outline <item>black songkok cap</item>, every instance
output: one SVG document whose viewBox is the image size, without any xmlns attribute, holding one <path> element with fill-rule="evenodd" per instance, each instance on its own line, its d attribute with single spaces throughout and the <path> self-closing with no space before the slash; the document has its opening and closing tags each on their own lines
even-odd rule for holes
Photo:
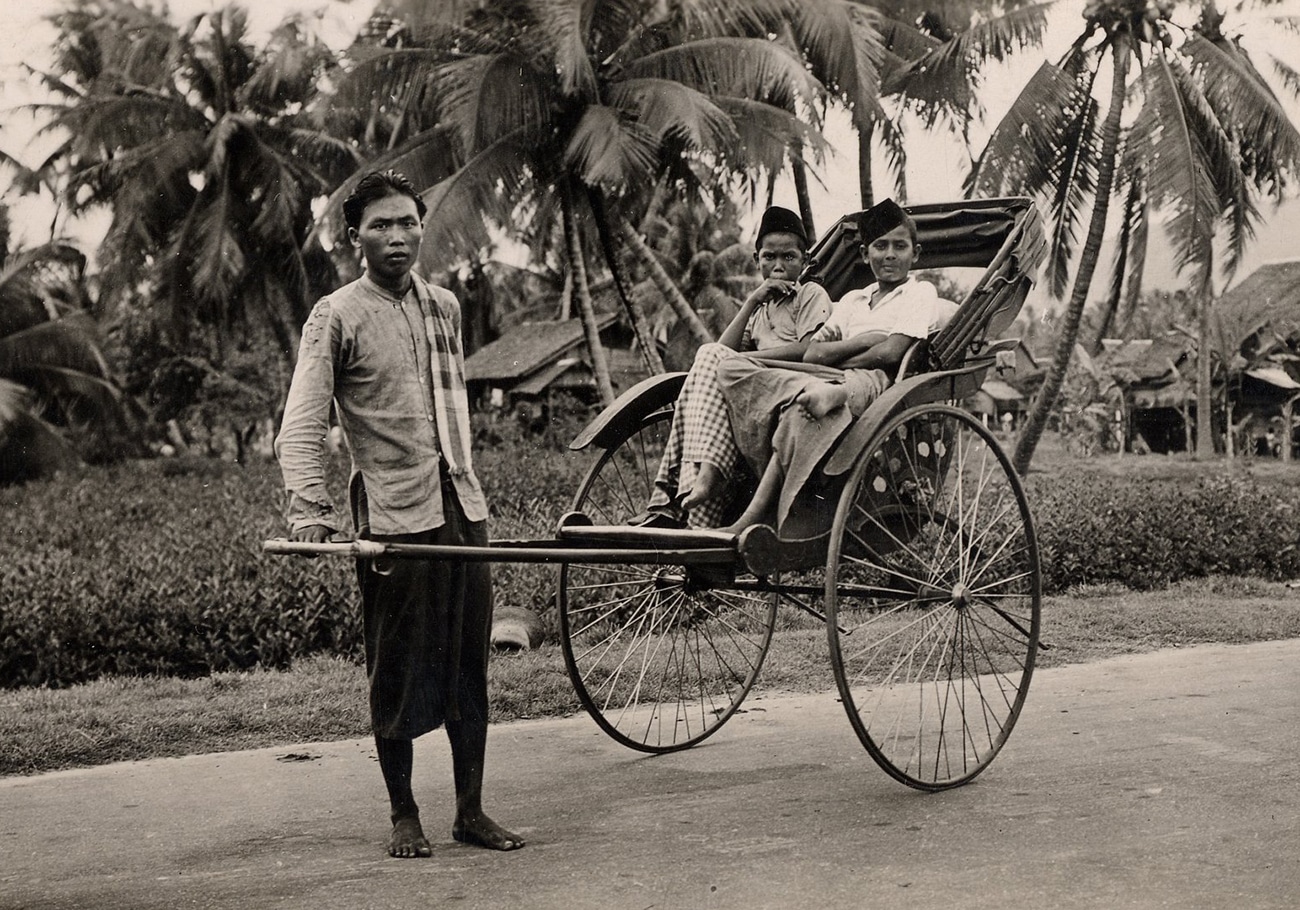
<svg viewBox="0 0 1300 910">
<path fill-rule="evenodd" d="M 788 209 L 776 206 L 772 206 L 765 211 L 761 219 L 755 244 L 756 250 L 760 247 L 765 236 L 772 233 L 789 233 L 798 237 L 806 250 L 809 244 L 809 240 L 802 220 L 799 215 Z"/>
<path fill-rule="evenodd" d="M 858 218 L 858 231 L 861 243 L 865 246 L 899 226 L 905 224 L 908 217 L 903 209 L 891 199 L 886 199 L 861 214 Z"/>
</svg>

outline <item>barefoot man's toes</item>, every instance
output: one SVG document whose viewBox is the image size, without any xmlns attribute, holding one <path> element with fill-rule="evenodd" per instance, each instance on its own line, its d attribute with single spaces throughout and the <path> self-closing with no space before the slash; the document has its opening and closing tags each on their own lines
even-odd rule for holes
<svg viewBox="0 0 1300 910">
<path fill-rule="evenodd" d="M 795 399 L 795 403 L 802 408 L 806 417 L 811 420 L 818 420 L 845 403 L 847 392 L 843 385 L 823 382 L 812 385 L 800 393 Z"/>
<path fill-rule="evenodd" d="M 485 815 L 481 814 L 472 818 L 458 819 L 453 828 L 452 835 L 457 842 L 503 851 L 515 850 L 525 846 L 525 841 L 522 837 L 503 828 Z"/>
<path fill-rule="evenodd" d="M 389 855 L 396 858 L 431 857 L 431 847 L 424 835 L 418 817 L 407 817 L 396 820 L 388 844 Z"/>
</svg>

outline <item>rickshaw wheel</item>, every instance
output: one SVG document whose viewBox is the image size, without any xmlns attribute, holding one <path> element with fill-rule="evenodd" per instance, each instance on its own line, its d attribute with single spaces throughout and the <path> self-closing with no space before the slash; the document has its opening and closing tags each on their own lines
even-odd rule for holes
<svg viewBox="0 0 1300 910">
<path fill-rule="evenodd" d="M 926 404 L 903 411 L 883 425 L 859 457 L 841 494 L 829 542 L 825 600 L 831 661 L 841 698 L 856 734 L 875 761 L 897 781 L 933 792 L 966 783 L 983 771 L 1001 749 L 1021 713 L 1034 665 L 1040 632 L 1041 573 L 1031 513 L 1020 480 L 992 434 L 966 411 L 942 404 Z"/>
<path fill-rule="evenodd" d="M 771 641 L 778 606 L 775 593 L 753 590 L 757 581 L 737 582 L 728 572 L 648 565 L 590 565 L 574 563 L 561 566 L 558 597 L 561 640 L 567 670 L 582 705 L 605 732 L 624 745 L 643 752 L 663 753 L 687 749 L 711 735 L 734 714 L 756 680 Z M 671 423 L 671 409 L 650 414 L 629 436 L 602 453 L 581 484 L 572 506 L 599 524 L 621 525 L 646 508 Z"/>
</svg>

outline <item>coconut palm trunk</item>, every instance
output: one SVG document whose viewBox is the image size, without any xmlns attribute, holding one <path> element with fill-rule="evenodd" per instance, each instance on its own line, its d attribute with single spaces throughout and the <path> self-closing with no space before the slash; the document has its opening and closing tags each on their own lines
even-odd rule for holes
<svg viewBox="0 0 1300 910">
<path fill-rule="evenodd" d="M 1208 287 L 1201 289 L 1198 300 L 1197 406 L 1195 458 L 1200 459 L 1214 458 L 1215 453 L 1215 436 L 1213 426 L 1212 372 L 1212 347 L 1210 337 L 1210 318 L 1211 296 Z"/>
<path fill-rule="evenodd" d="M 701 344 L 711 342 L 714 338 L 705 324 L 664 269 L 641 235 L 631 223 L 620 214 L 614 214 L 617 228 L 628 247 L 641 261 L 656 289 L 670 306 L 676 315 L 687 327 L 693 337 Z"/>
<path fill-rule="evenodd" d="M 802 157 L 801 149 L 796 147 L 792 162 L 794 183 L 802 222 L 809 238 L 816 238 L 816 232 L 808 183 L 807 167 Z"/>
<path fill-rule="evenodd" d="M 872 161 L 872 147 L 874 131 L 874 123 L 867 121 L 858 127 L 858 171 L 860 194 L 860 204 L 863 210 L 871 208 L 874 204 L 873 174 Z"/>
<path fill-rule="evenodd" d="M 1043 385 L 1035 399 L 1025 426 L 1017 442 L 1013 462 L 1018 474 L 1026 473 L 1063 384 L 1078 338 L 1081 319 L 1105 235 L 1109 204 L 1119 150 L 1121 123 L 1130 58 L 1130 36 L 1122 33 L 1116 36 L 1113 45 L 1114 67 L 1111 98 L 1101 134 L 1102 142 L 1093 207 L 1085 244 L 1053 358 Z"/>
<path fill-rule="evenodd" d="M 628 283 L 622 273 L 622 268 L 613 244 L 614 227 L 603 196 L 598 192 L 589 190 L 587 196 L 596 224 L 596 228 L 610 272 L 631 324 L 648 371 L 653 375 L 664 372 L 665 368 L 659 353 L 658 347 L 643 310 L 630 293 Z"/>
<path fill-rule="evenodd" d="M 562 208 L 562 216 L 571 282 L 566 279 L 566 286 L 571 286 L 572 298 L 576 303 L 583 326 L 595 381 L 603 403 L 607 405 L 613 402 L 615 395 L 605 349 L 603 345 L 588 282 L 579 229 L 573 214 L 571 202 L 566 196 Z"/>
</svg>

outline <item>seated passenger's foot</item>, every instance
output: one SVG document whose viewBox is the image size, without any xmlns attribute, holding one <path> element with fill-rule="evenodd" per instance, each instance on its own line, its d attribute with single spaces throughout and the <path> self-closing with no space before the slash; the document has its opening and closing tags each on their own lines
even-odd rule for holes
<svg viewBox="0 0 1300 910">
<path fill-rule="evenodd" d="M 671 511 L 653 507 L 645 512 L 639 514 L 628 521 L 629 526 L 644 528 L 681 529 L 686 526 L 685 522 Z"/>
<path fill-rule="evenodd" d="M 708 462 L 701 462 L 698 467 L 694 483 L 690 491 L 682 498 L 682 507 L 688 511 L 718 497 L 727 489 L 727 477 L 718 467 Z"/>
<path fill-rule="evenodd" d="M 522 837 L 503 828 L 483 813 L 470 817 L 458 818 L 453 826 L 452 835 L 457 842 L 502 851 L 516 850 L 525 846 L 525 841 Z"/>
<path fill-rule="evenodd" d="M 816 382 L 800 393 L 795 399 L 795 404 L 801 408 L 806 418 L 812 420 L 818 420 L 846 403 L 848 395 L 847 388 L 843 383 Z"/>
<path fill-rule="evenodd" d="M 418 816 L 409 816 L 395 820 L 388 844 L 389 855 L 396 858 L 419 858 L 431 856 L 431 847 L 423 832 Z"/>
</svg>

